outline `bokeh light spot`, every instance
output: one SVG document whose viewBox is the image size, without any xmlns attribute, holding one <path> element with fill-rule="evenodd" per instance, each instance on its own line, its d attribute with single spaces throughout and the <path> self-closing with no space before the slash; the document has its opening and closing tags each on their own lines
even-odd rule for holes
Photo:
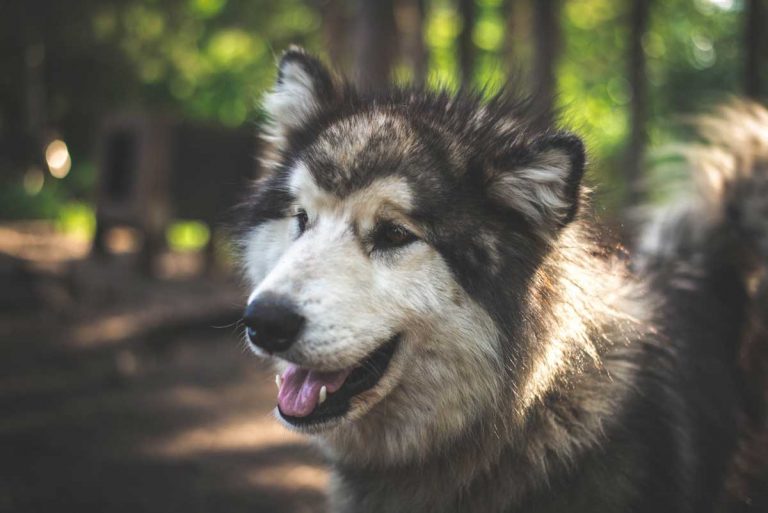
<svg viewBox="0 0 768 513">
<path fill-rule="evenodd" d="M 202 249 L 209 241 L 211 236 L 209 227 L 205 223 L 197 221 L 176 221 L 171 224 L 167 230 L 166 237 L 169 246 L 172 250 L 179 251 L 197 251 Z"/>
<path fill-rule="evenodd" d="M 23 186 L 24 190 L 28 195 L 33 196 L 37 195 L 41 191 L 44 184 L 44 173 L 39 167 L 30 167 L 25 173 L 23 179 Z"/>
<path fill-rule="evenodd" d="M 66 144 L 62 141 L 58 139 L 50 142 L 45 151 L 45 156 L 47 165 L 52 176 L 60 179 L 65 177 L 69 172 L 71 168 L 71 158 Z"/>
</svg>

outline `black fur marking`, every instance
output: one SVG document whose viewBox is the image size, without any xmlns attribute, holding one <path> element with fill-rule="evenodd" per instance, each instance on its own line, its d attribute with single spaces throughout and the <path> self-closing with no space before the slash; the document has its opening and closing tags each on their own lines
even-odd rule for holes
<svg viewBox="0 0 768 513">
<path fill-rule="evenodd" d="M 233 240 L 237 241 L 241 244 L 252 229 L 267 221 L 284 218 L 291 215 L 290 207 L 293 203 L 294 199 L 287 189 L 288 174 L 284 171 L 277 172 L 265 179 L 246 193 L 242 201 L 232 209 L 231 216 L 234 220 L 228 227 L 228 231 Z M 239 247 L 240 251 L 245 248 Z"/>
<path fill-rule="evenodd" d="M 285 68 L 290 63 L 294 63 L 300 66 L 305 73 L 311 78 L 314 92 L 316 99 L 322 105 L 326 104 L 332 101 L 335 91 L 332 77 L 323 64 L 316 58 L 311 56 L 301 49 L 297 47 L 292 47 L 283 54 L 278 65 L 278 71 L 277 84 L 283 84 L 285 79 Z"/>
<path fill-rule="evenodd" d="M 581 139 L 574 134 L 561 132 L 553 135 L 548 135 L 538 141 L 536 146 L 539 151 L 544 151 L 551 148 L 558 148 L 564 150 L 570 159 L 570 168 L 565 181 L 564 195 L 569 205 L 569 209 L 566 215 L 560 222 L 561 226 L 565 226 L 575 219 L 580 205 L 581 189 L 581 184 L 584 174 L 586 161 L 584 145 Z"/>
</svg>

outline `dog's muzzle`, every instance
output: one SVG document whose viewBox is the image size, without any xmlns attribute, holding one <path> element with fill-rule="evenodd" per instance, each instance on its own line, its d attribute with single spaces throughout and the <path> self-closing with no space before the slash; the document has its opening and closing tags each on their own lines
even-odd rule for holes
<svg viewBox="0 0 768 513">
<path fill-rule="evenodd" d="M 305 319 L 299 312 L 294 303 L 285 297 L 266 293 L 255 297 L 247 306 L 243 315 L 243 319 L 249 341 L 256 346 L 270 353 L 286 351 L 296 340 L 304 327 Z"/>
</svg>

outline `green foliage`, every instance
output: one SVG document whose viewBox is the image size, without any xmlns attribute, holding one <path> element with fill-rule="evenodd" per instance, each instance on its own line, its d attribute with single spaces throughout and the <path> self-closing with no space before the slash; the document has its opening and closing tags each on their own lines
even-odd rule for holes
<svg viewBox="0 0 768 513">
<path fill-rule="evenodd" d="M 475 26 L 472 32 L 472 39 L 477 49 L 477 62 L 475 68 L 474 85 L 489 93 L 496 92 L 504 86 L 509 72 L 509 66 L 504 60 L 505 33 L 507 29 L 507 23 L 502 11 L 502 0 L 482 0 L 477 2 L 477 18 Z"/>
<path fill-rule="evenodd" d="M 652 200 L 668 196 L 659 190 L 668 182 L 675 182 L 679 177 L 665 156 L 655 154 L 652 149 L 683 137 L 686 128 L 678 122 L 681 115 L 704 112 L 726 96 L 738 93 L 742 59 L 741 4 L 732 0 L 667 0 L 652 3 L 652 17 L 649 31 L 643 41 L 648 70 L 650 110 L 648 124 L 651 153 L 647 168 L 654 174 L 648 178 Z M 612 212 L 618 208 L 624 185 L 621 162 L 628 133 L 628 108 L 631 97 L 627 75 L 627 48 L 630 2 L 616 2 L 609 0 L 570 0 L 564 3 L 563 22 L 565 48 L 558 72 L 560 104 L 564 114 L 564 122 L 585 136 L 590 150 L 592 175 L 601 184 L 603 204 Z"/>
<path fill-rule="evenodd" d="M 631 2 L 608 0 L 569 0 L 562 4 L 561 25 L 564 45 L 558 68 L 558 107 L 562 115 L 561 123 L 585 137 L 590 155 L 592 180 L 600 184 L 599 200 L 608 213 L 616 212 L 624 195 L 622 160 L 629 129 L 628 108 L 632 97 L 627 77 L 627 45 Z M 680 138 L 684 129 L 676 120 L 680 114 L 704 111 L 726 95 L 738 92 L 741 54 L 741 3 L 733 0 L 671 0 L 653 3 L 651 27 L 643 43 L 647 59 L 650 99 L 648 132 L 652 146 Z M 518 17 L 511 29 L 520 33 L 506 34 L 510 28 L 502 0 L 477 0 L 477 21 L 472 33 L 477 52 L 474 85 L 492 94 L 504 84 L 510 71 L 525 78 L 524 70 L 531 66 L 530 15 L 524 2 L 514 2 L 512 15 Z M 431 55 L 429 81 L 432 86 L 458 87 L 458 65 L 456 57 L 456 38 L 463 25 L 454 1 L 432 0 L 425 38 Z M 653 176 L 650 182 L 652 193 L 665 177 Z M 667 166 L 650 166 L 674 180 Z M 511 41 L 511 54 L 505 46 L 505 39 Z M 662 197 L 661 193 L 654 193 L 651 198 Z M 649 165 L 658 160 L 654 154 Z"/>
<path fill-rule="evenodd" d="M 427 81 L 430 86 L 437 88 L 457 89 L 459 84 L 459 75 L 456 44 L 456 39 L 462 29 L 462 21 L 452 1 L 446 0 L 433 0 L 430 4 L 425 30 L 425 37 L 430 55 L 429 69 Z"/>
<path fill-rule="evenodd" d="M 205 247 L 208 243 L 211 237 L 210 228 L 204 223 L 197 221 L 183 220 L 178 220 L 171 223 L 166 232 L 166 239 L 169 247 L 175 251 L 198 251 Z"/>
<path fill-rule="evenodd" d="M 274 47 L 280 49 L 295 41 L 314 45 L 319 26 L 319 18 L 316 12 L 299 0 L 284 0 L 280 2 L 237 0 L 190 0 L 184 3 L 135 1 L 118 7 L 108 3 L 92 15 L 94 27 L 118 27 L 113 32 L 103 28 L 97 32 L 121 49 L 135 69 L 149 103 L 171 109 L 193 118 L 216 120 L 230 126 L 241 125 L 256 114 L 258 96 L 274 78 Z"/>
<path fill-rule="evenodd" d="M 59 231 L 84 239 L 91 239 L 95 233 L 96 223 L 95 213 L 93 208 L 90 204 L 82 202 L 69 202 L 64 204 L 58 209 L 58 213 L 56 219 L 56 226 Z"/>
<path fill-rule="evenodd" d="M 671 127 L 659 124 L 682 114 L 702 113 L 727 96 L 739 93 L 743 60 L 742 3 L 732 0 L 671 0 L 658 3 L 653 13 L 650 30 L 645 42 L 645 48 L 648 58 L 649 76 L 654 118 L 660 122 L 652 124 L 654 143 L 662 143 L 669 135 Z"/>
<path fill-rule="evenodd" d="M 629 101 L 628 84 L 626 80 L 626 40 L 628 31 L 623 21 L 628 3 L 609 0 L 575 0 L 565 2 L 562 23 L 565 45 L 558 71 L 559 106 L 563 113 L 563 123 L 581 134 L 586 140 L 591 162 L 590 171 L 596 182 L 607 185 L 602 192 L 602 198 L 608 208 L 613 211 L 622 195 L 621 169 L 618 164 L 628 128 L 627 117 L 627 105 Z"/>
<path fill-rule="evenodd" d="M 54 183 L 44 185 L 38 194 L 31 195 L 25 190 L 22 181 L 5 184 L 0 189 L 0 218 L 11 220 L 55 218 L 67 196 L 60 186 Z"/>
<path fill-rule="evenodd" d="M 71 0 L 66 2 L 45 1 L 44 6 L 46 59 L 51 63 L 47 85 L 49 122 L 69 145 L 74 168 L 62 181 L 45 172 L 29 175 L 26 163 L 17 166 L 0 182 L 0 218 L 57 217 L 82 221 L 61 221 L 62 226 L 87 225 L 82 209 L 67 206 L 72 201 L 87 202 L 92 195 L 96 171 L 91 159 L 95 131 L 103 113 L 113 110 L 139 108 L 174 113 L 182 117 L 237 126 L 260 119 L 259 96 L 274 82 L 276 54 L 293 42 L 324 54 L 322 21 L 327 5 L 318 0 Z M 588 143 L 593 177 L 601 183 L 603 204 L 611 211 L 617 207 L 624 184 L 621 164 L 628 132 L 628 107 L 631 100 L 626 61 L 630 0 L 568 0 L 561 3 L 563 50 L 557 71 L 562 124 L 581 133 Z M 743 0 L 667 0 L 653 2 L 651 25 L 643 44 L 647 56 L 650 99 L 649 133 L 653 147 L 681 137 L 678 115 L 701 112 L 727 95 L 739 92 L 743 58 Z M 512 72 L 525 87 L 532 57 L 531 0 L 476 0 L 476 19 L 471 31 L 475 50 L 474 85 L 491 94 L 503 86 Z M 426 0 L 425 41 L 429 54 L 427 85 L 455 89 L 459 86 L 457 39 L 464 24 L 455 0 Z M 23 125 L 24 85 L 20 80 L 14 96 L 3 97 L 0 106 L 0 138 L 12 127 Z M 27 4 L 19 2 L 0 24 L 1 29 L 22 39 L 37 31 L 32 16 L 13 15 Z M 22 69 L 18 50 L 0 48 L 0 57 Z M 177 241 L 194 239 L 195 228 L 174 228 Z M 651 178 L 652 185 L 667 180 L 669 166 L 661 165 Z M 400 63 L 393 73 L 399 81 L 409 80 L 413 72 Z M 351 3 L 343 4 L 349 25 L 355 21 Z M 0 94 L 15 90 L 7 82 L 0 81 Z M 665 162 L 663 156 L 651 155 L 652 161 Z"/>
</svg>

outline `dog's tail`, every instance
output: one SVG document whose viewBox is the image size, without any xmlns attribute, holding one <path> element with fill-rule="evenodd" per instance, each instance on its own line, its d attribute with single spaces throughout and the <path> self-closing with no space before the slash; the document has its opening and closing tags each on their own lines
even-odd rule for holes
<svg viewBox="0 0 768 513">
<path fill-rule="evenodd" d="M 685 145 L 676 149 L 686 160 L 693 183 L 687 195 L 655 211 L 637 245 L 637 267 L 673 284 L 676 277 L 707 278 L 723 285 L 736 281 L 743 288 L 755 322 L 768 320 L 768 209 L 768 109 L 758 104 L 745 101 L 735 101 L 720 108 L 712 115 L 697 118 L 696 126 L 701 139 L 698 143 Z"/>
<path fill-rule="evenodd" d="M 766 472 L 768 461 L 768 330 L 768 109 L 754 103 L 737 101 L 720 108 L 714 115 L 698 118 L 697 125 L 702 142 L 681 148 L 695 185 L 689 198 L 659 210 L 638 243 L 639 267 L 674 286 L 675 282 L 684 286 L 687 279 L 706 279 L 717 284 L 716 289 L 726 303 L 734 289 L 743 300 L 743 335 L 734 349 L 743 375 L 749 408 L 740 449 L 732 462 L 731 477 L 728 484 L 730 500 L 741 501 L 755 492 L 754 485 L 767 476 L 757 477 L 754 472 Z"/>
<path fill-rule="evenodd" d="M 681 263 L 689 265 L 702 258 L 740 258 L 737 263 L 747 275 L 764 268 L 768 262 L 768 110 L 755 103 L 737 101 L 722 107 L 713 115 L 697 118 L 697 128 L 703 142 L 685 146 L 678 150 L 686 158 L 695 187 L 689 196 L 654 212 L 653 220 L 641 237 L 637 248 L 642 266 L 659 269 Z"/>
</svg>

